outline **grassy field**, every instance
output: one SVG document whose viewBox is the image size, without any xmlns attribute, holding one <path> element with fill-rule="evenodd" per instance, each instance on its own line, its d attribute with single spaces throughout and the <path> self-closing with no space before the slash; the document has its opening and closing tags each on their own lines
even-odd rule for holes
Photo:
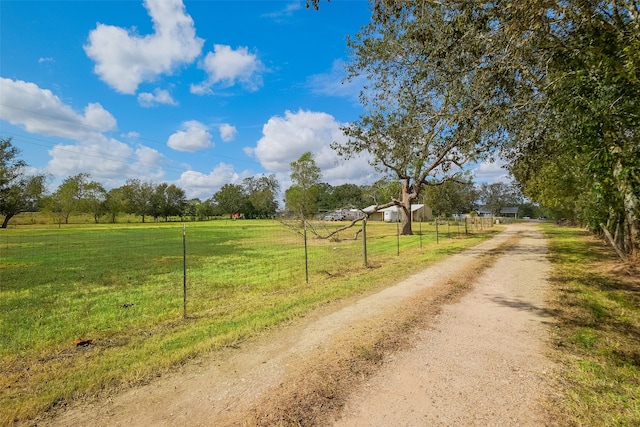
<svg viewBox="0 0 640 427">
<path fill-rule="evenodd" d="M 549 307 L 557 318 L 554 330 L 552 355 L 559 363 L 560 369 L 557 386 L 560 396 L 553 404 L 552 411 L 558 415 L 560 425 L 601 426 L 640 426 L 640 268 L 627 265 L 621 265 L 612 250 L 580 229 L 549 226 L 544 228 L 550 240 L 551 258 L 553 264 L 553 273 Z"/>
<path fill-rule="evenodd" d="M 0 368 L 0 425 L 34 418 L 53 407 L 75 399 L 105 394 L 147 381 L 188 360 L 225 346 L 232 346 L 246 338 L 305 313 L 327 302 L 392 284 L 436 260 L 469 247 L 498 231 L 499 227 L 458 234 L 457 227 L 440 227 L 440 241 L 436 244 L 434 225 L 414 225 L 415 236 L 396 236 L 396 224 L 370 222 L 367 228 L 368 268 L 363 265 L 362 240 L 353 241 L 353 231 L 343 233 L 338 240 L 309 239 L 309 282 L 305 280 L 304 242 L 301 237 L 276 221 L 218 221 L 186 224 L 187 277 L 187 317 L 183 319 L 183 229 L 179 223 L 60 226 L 35 228 L 19 227 L 0 232 Z M 87 346 L 75 346 L 74 340 L 91 341 Z"/>
</svg>

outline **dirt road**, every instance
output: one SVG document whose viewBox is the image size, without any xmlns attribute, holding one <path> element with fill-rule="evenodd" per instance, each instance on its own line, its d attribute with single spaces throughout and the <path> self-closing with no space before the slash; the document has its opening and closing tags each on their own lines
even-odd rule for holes
<svg viewBox="0 0 640 427">
<path fill-rule="evenodd" d="M 545 323 L 551 319 L 544 307 L 544 294 L 549 269 L 545 244 L 540 233 L 529 226 L 511 226 L 507 233 L 522 232 L 522 237 L 515 248 L 505 254 L 477 280 L 474 291 L 467 295 L 457 304 L 446 307 L 434 328 L 420 332 L 417 347 L 401 354 L 350 398 L 342 417 L 334 426 L 535 426 L 548 425 L 541 402 L 546 394 L 545 377 L 552 372 L 553 366 L 544 356 L 544 346 L 547 338 Z"/>
<path fill-rule="evenodd" d="M 540 398 L 546 394 L 544 377 L 554 368 L 543 355 L 546 336 L 545 322 L 550 319 L 544 308 L 544 292 L 549 268 L 546 258 L 546 246 L 541 234 L 530 224 L 512 225 L 493 239 L 435 265 L 390 288 L 361 299 L 341 302 L 235 349 L 230 349 L 151 384 L 119 395 L 98 404 L 80 404 L 38 425 L 72 426 L 81 425 L 106 426 L 220 426 L 238 414 L 249 413 L 261 398 L 286 382 L 288 373 L 355 325 L 386 310 L 391 310 L 413 295 L 456 274 L 468 264 L 513 236 L 519 236 L 517 243 L 478 278 L 473 290 L 458 303 L 446 306 L 430 328 L 416 332 L 415 346 L 390 356 L 378 372 L 350 394 L 341 412 L 331 414 L 321 424 L 341 426 L 506 425 L 545 425 L 545 420 Z"/>
</svg>

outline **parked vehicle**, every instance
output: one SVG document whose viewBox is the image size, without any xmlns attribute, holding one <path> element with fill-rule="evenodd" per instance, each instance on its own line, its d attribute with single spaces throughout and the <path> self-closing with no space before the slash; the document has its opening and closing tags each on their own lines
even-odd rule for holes
<svg viewBox="0 0 640 427">
<path fill-rule="evenodd" d="M 323 219 L 325 221 L 340 221 L 345 220 L 345 215 L 340 213 L 332 213 L 324 216 Z"/>
</svg>

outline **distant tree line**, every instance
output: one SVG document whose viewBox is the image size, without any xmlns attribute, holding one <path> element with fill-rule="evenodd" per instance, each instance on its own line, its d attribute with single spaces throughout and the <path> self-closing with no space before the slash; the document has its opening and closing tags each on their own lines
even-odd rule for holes
<svg viewBox="0 0 640 427">
<path fill-rule="evenodd" d="M 68 223 L 71 216 L 81 214 L 91 215 L 95 222 L 106 221 L 115 224 L 122 213 L 141 217 L 142 222 L 168 220 L 173 217 L 192 220 L 206 220 L 214 217 L 273 218 L 279 211 L 278 195 L 280 188 L 275 175 L 264 175 L 246 178 L 241 184 L 229 183 L 224 185 L 208 199 L 193 198 L 187 199 L 185 190 L 173 184 L 129 179 L 122 186 L 106 190 L 103 184 L 92 179 L 91 174 L 83 173 L 67 177 L 51 194 L 46 192 L 44 175 L 27 176 L 26 163 L 18 158 L 19 150 L 12 146 L 10 139 L 0 139 L 0 213 L 3 217 L 2 229 L 6 227 L 10 219 L 22 212 L 46 212 L 52 214 L 58 223 Z M 370 185 L 358 185 L 350 183 L 334 186 L 321 181 L 321 172 L 310 153 L 306 153 L 291 165 L 292 186 L 285 191 L 285 209 L 291 216 L 308 218 L 339 209 L 364 208 L 371 205 L 378 205 L 383 201 L 401 197 L 402 187 L 400 181 L 388 177 L 382 178 Z M 428 204 L 438 216 L 447 216 L 472 212 L 482 204 L 497 215 L 504 206 L 519 206 L 524 208 L 523 215 L 535 216 L 540 209 L 524 202 L 517 186 L 501 183 L 474 185 L 469 176 L 465 181 L 451 181 L 439 186 L 429 188 L 421 202 Z"/>
<path fill-rule="evenodd" d="M 391 200 L 400 200 L 403 194 L 403 184 L 401 180 L 385 177 L 370 185 L 345 184 L 334 187 L 321 181 L 321 170 L 316 164 L 312 153 L 308 152 L 290 164 L 292 185 L 285 193 L 286 208 L 294 216 L 300 218 L 311 218 L 321 212 L 347 208 L 362 208 L 374 205 L 379 207 Z M 500 215 L 502 209 L 506 207 L 520 207 L 520 216 L 538 217 L 544 213 L 541 208 L 525 200 L 518 185 L 499 182 L 493 183 L 474 184 L 470 175 L 466 174 L 455 180 L 444 181 L 438 185 L 430 186 L 425 189 L 420 200 L 413 199 L 414 203 L 424 203 L 431 207 L 434 214 L 443 217 L 450 217 L 456 214 L 465 214 L 473 212 L 482 207 L 496 216 Z"/>
<path fill-rule="evenodd" d="M 42 196 L 39 205 L 40 210 L 56 215 L 61 223 L 67 223 L 71 214 L 91 214 L 97 224 L 101 218 L 107 217 L 109 222 L 116 223 L 120 214 L 130 214 L 140 216 L 143 222 L 147 222 L 150 218 L 154 221 L 162 220 L 167 221 L 174 217 L 193 220 L 206 220 L 214 217 L 227 215 L 231 217 L 240 213 L 247 218 L 265 218 L 275 216 L 278 205 L 276 199 L 278 184 L 273 175 L 247 178 L 242 184 L 226 184 L 209 199 L 203 200 L 196 198 L 187 199 L 185 190 L 176 185 L 164 182 L 158 183 L 136 179 L 129 179 L 122 186 L 108 190 L 100 183 L 92 180 L 90 174 L 82 173 L 65 179 L 53 193 Z"/>
</svg>

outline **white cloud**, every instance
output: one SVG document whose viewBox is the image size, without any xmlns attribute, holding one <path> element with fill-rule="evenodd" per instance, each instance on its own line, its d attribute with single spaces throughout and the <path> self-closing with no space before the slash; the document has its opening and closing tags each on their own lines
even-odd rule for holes
<svg viewBox="0 0 640 427">
<path fill-rule="evenodd" d="M 160 179 L 165 175 L 162 167 L 164 156 L 152 148 L 141 146 L 134 151 L 130 146 L 115 139 L 106 137 L 97 133 L 93 137 L 81 141 L 75 144 L 57 144 L 48 151 L 51 158 L 47 166 L 47 171 L 55 176 L 69 176 L 85 172 L 89 172 L 93 178 L 98 180 L 106 186 L 121 185 L 127 178 Z"/>
<path fill-rule="evenodd" d="M 345 161 L 338 157 L 334 150 L 329 147 L 332 142 L 344 142 L 346 137 L 340 129 L 341 123 L 337 122 L 333 116 L 325 113 L 300 110 L 296 113 L 287 110 L 284 117 L 274 116 L 263 126 L 263 136 L 258 142 L 254 149 L 245 149 L 245 153 L 255 155 L 266 170 L 278 173 L 288 173 L 290 169 L 290 163 L 296 160 L 304 153 L 308 151 L 312 152 L 316 163 L 322 171 L 322 180 L 332 185 L 338 185 L 346 182 L 359 183 L 371 182 L 371 178 L 378 175 L 368 163 L 366 155 L 361 156 Z"/>
<path fill-rule="evenodd" d="M 229 45 L 214 44 L 214 52 L 209 52 L 199 66 L 208 73 L 208 79 L 200 84 L 191 86 L 191 93 L 202 95 L 212 93 L 212 86 L 218 86 L 224 88 L 233 86 L 237 83 L 241 84 L 244 88 L 250 91 L 256 91 L 262 84 L 262 79 L 261 74 L 264 70 L 264 66 L 255 54 L 249 52 L 247 47 L 240 47 L 235 51 Z"/>
<path fill-rule="evenodd" d="M 86 106 L 82 114 L 76 112 L 69 106 L 65 104 L 49 90 L 40 88 L 33 83 L 0 78 L 0 119 L 25 128 L 28 132 L 44 136 L 66 138 L 76 141 L 72 143 L 60 143 L 53 146 L 48 152 L 51 157 L 46 168 L 47 172 L 59 177 L 73 175 L 88 171 L 92 177 L 107 186 L 118 185 L 128 178 L 145 176 L 158 179 L 164 175 L 162 168 L 163 156 L 155 150 L 141 146 L 135 151 L 128 145 L 116 139 L 105 136 L 103 132 L 116 130 L 116 119 L 98 103 L 91 103 Z M 131 132 L 122 137 L 138 137 L 137 133 Z"/>
<path fill-rule="evenodd" d="M 498 160 L 491 162 L 482 162 L 471 170 L 477 183 L 494 183 L 499 182 L 508 183 L 512 182 L 510 175 L 506 168 L 506 164 L 502 160 Z"/>
<path fill-rule="evenodd" d="M 156 88 L 153 93 L 144 92 L 139 94 L 137 98 L 139 104 L 143 107 L 151 107 L 162 104 L 174 106 L 179 105 L 172 97 L 169 91 L 157 88 Z"/>
<path fill-rule="evenodd" d="M 160 164 L 164 161 L 164 155 L 158 151 L 149 147 L 139 145 L 135 152 L 135 155 L 138 161 L 142 166 L 152 168 L 158 168 Z"/>
<path fill-rule="evenodd" d="M 234 140 L 237 134 L 237 130 L 236 127 L 226 123 L 223 124 L 219 126 L 220 135 L 221 139 L 225 142 L 229 142 Z"/>
<path fill-rule="evenodd" d="M 296 112 L 286 111 L 284 117 L 277 116 L 271 117 L 263 127 L 263 136 L 258 142 L 254 150 L 256 156 L 264 167 L 271 171 L 281 172 L 290 170 L 290 162 L 298 159 L 303 153 L 310 151 L 314 153 L 316 162 L 320 166 L 327 166 L 324 160 L 330 157 L 325 154 L 330 150 L 329 145 L 335 140 L 340 140 L 344 137 L 339 128 L 340 124 L 330 114 L 300 110 Z"/>
<path fill-rule="evenodd" d="M 185 130 L 178 131 L 170 136 L 167 142 L 167 145 L 175 150 L 179 151 L 194 152 L 205 149 L 214 145 L 211 140 L 212 136 L 208 131 L 205 125 L 197 121 L 188 121 L 183 123 L 183 129 Z"/>
<path fill-rule="evenodd" d="M 131 131 L 120 135 L 122 138 L 135 139 L 139 138 L 140 136 L 139 132 L 133 131 Z"/>
<path fill-rule="evenodd" d="M 93 176 L 109 178 L 127 174 L 127 159 L 132 155 L 133 151 L 129 146 L 114 139 L 110 139 L 98 134 L 76 144 L 58 144 L 48 151 L 52 158 L 48 164 L 47 170 L 54 175 L 62 176 L 73 175 L 82 172 L 90 172 Z"/>
<path fill-rule="evenodd" d="M 340 60 L 335 60 L 332 65 L 332 69 L 327 73 L 313 75 L 307 78 L 306 85 L 312 93 L 318 95 L 338 97 L 351 99 L 355 103 L 359 103 L 359 95 L 366 82 L 366 76 L 361 76 L 355 77 L 350 80 L 345 80 L 347 75 L 344 66 L 344 61 Z"/>
<path fill-rule="evenodd" d="M 249 176 L 248 173 L 239 174 L 235 171 L 233 166 L 225 163 L 219 163 L 212 171 L 207 174 L 191 170 L 186 171 L 181 174 L 180 178 L 176 181 L 176 185 L 185 189 L 189 198 L 196 197 L 206 199 L 211 197 L 224 185 L 228 183 L 240 183 L 245 176 Z"/>
<path fill-rule="evenodd" d="M 294 12 L 303 9 L 302 1 L 296 0 L 286 5 L 283 9 L 281 9 L 275 12 L 268 13 L 262 16 L 270 18 L 275 18 L 279 22 L 280 18 L 292 16 Z"/>
<path fill-rule="evenodd" d="M 145 0 L 144 5 L 153 21 L 155 33 L 144 36 L 136 34 L 131 30 L 99 23 L 89 34 L 88 42 L 84 47 L 86 53 L 95 63 L 94 71 L 101 79 L 118 92 L 129 94 L 134 94 L 140 83 L 154 80 L 158 75 L 171 73 L 180 65 L 192 63 L 199 55 L 204 41 L 197 37 L 193 20 L 187 13 L 181 0 Z"/>
<path fill-rule="evenodd" d="M 85 109 L 84 120 L 87 125 L 101 132 L 112 130 L 116 129 L 116 122 L 115 118 L 98 103 L 89 103 Z"/>
<path fill-rule="evenodd" d="M 51 62 L 51 63 L 55 62 L 54 58 L 50 57 L 42 57 L 38 59 L 38 63 L 42 64 L 43 63 Z"/>
<path fill-rule="evenodd" d="M 36 84 L 19 80 L 13 80 L 0 77 L 0 118 L 13 124 L 22 126 L 29 132 L 42 135 L 77 139 L 86 138 L 96 133 L 115 130 L 117 125 L 114 117 L 98 103 L 91 103 L 86 106 L 83 114 L 79 114 L 63 102 L 49 90 L 39 88 Z"/>
</svg>

